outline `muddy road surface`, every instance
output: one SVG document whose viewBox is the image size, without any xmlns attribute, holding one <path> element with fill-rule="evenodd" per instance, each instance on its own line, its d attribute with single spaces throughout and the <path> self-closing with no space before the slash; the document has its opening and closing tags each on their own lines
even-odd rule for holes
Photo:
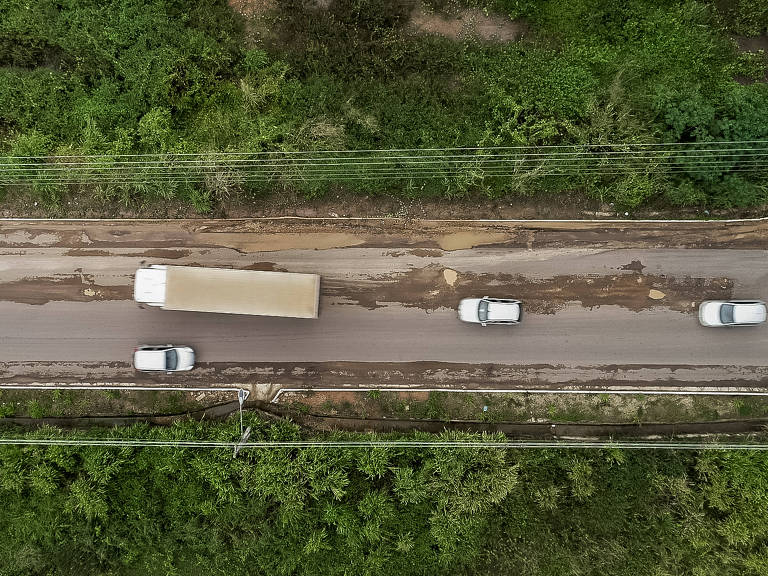
<svg viewBox="0 0 768 576">
<path fill-rule="evenodd" d="M 699 327 L 696 315 L 698 304 L 705 299 L 768 298 L 768 226 L 763 223 L 468 223 L 381 221 L 198 221 L 64 222 L 0 222 L 0 376 L 5 381 L 146 380 L 133 374 L 129 364 L 133 347 L 146 343 L 190 344 L 197 350 L 201 370 L 172 380 L 204 380 L 296 386 L 296 372 L 285 367 L 298 366 L 317 376 L 307 380 L 310 386 L 334 385 L 343 375 L 344 385 L 381 383 L 383 388 L 401 365 L 410 386 L 418 386 L 424 370 L 445 375 L 444 381 L 465 385 L 462 374 L 472 373 L 471 385 L 481 387 L 577 382 L 610 381 L 613 374 L 635 371 L 646 375 L 632 382 L 747 382 L 762 386 L 768 361 L 768 327 L 718 330 Z M 220 315 L 140 309 L 131 301 L 133 274 L 141 262 L 317 273 L 323 275 L 320 319 L 308 320 Z M 513 327 L 482 327 L 458 322 L 455 309 L 460 298 L 485 295 L 523 299 L 526 314 L 522 325 Z"/>
</svg>

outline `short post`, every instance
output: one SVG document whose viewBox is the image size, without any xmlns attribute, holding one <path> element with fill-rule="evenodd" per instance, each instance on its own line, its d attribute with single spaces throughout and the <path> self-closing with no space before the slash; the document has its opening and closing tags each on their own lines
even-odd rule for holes
<svg viewBox="0 0 768 576">
<path fill-rule="evenodd" d="M 233 458 L 236 458 L 238 453 L 243 446 L 248 440 L 250 436 L 251 430 L 249 426 L 244 432 L 241 437 L 240 441 L 235 445 L 234 449 Z"/>
<path fill-rule="evenodd" d="M 242 389 L 238 389 L 239 415 L 240 413 L 240 431 L 243 435 L 243 416 L 242 411 L 243 405 L 249 395 L 249 391 Z"/>
<path fill-rule="evenodd" d="M 250 426 L 243 431 L 243 415 L 242 411 L 243 405 L 249 395 L 249 390 L 238 389 L 238 397 L 240 420 L 240 426 L 241 438 L 234 448 L 233 458 L 236 458 L 238 453 L 240 450 L 250 437 L 251 430 Z"/>
</svg>

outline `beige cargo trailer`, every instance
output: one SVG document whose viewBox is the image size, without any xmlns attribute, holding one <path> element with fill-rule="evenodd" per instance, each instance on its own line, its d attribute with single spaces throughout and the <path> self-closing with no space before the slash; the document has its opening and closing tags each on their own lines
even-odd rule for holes
<svg viewBox="0 0 768 576">
<path fill-rule="evenodd" d="M 318 318 L 319 307 L 320 275 L 314 274 L 241 270 L 214 268 L 156 265 L 137 269 L 134 288 L 134 298 L 139 303 L 171 310 L 273 316 L 300 318 Z"/>
</svg>

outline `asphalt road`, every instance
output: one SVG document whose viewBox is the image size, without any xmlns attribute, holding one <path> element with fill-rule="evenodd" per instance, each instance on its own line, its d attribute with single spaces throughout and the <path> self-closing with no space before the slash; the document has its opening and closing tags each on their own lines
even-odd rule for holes
<svg viewBox="0 0 768 576">
<path fill-rule="evenodd" d="M 431 312 L 394 305 L 371 310 L 324 298 L 321 316 L 317 321 L 200 314 L 138 309 L 130 302 L 53 303 L 38 307 L 1 303 L 0 345 L 2 361 L 127 361 L 134 346 L 143 343 L 172 343 L 193 345 L 201 362 L 406 362 L 429 361 L 475 364 L 618 365 L 768 365 L 768 329 L 762 328 L 719 330 L 700 328 L 694 315 L 662 310 L 634 312 L 611 305 L 590 310 L 574 304 L 552 315 L 527 314 L 524 323 L 515 327 L 481 327 L 459 323 L 453 310 L 441 309 Z"/>
<path fill-rule="evenodd" d="M 16 363 L 127 363 L 136 344 L 169 342 L 194 346 L 202 363 L 248 364 L 349 362 L 354 363 L 438 363 L 554 367 L 561 382 L 570 370 L 587 367 L 664 366 L 672 375 L 677 367 L 717 367 L 743 371 L 768 365 L 768 325 L 739 329 L 705 329 L 697 324 L 697 303 L 706 298 L 768 298 L 768 251 L 759 248 L 737 249 L 613 248 L 609 246 L 514 247 L 496 234 L 491 245 L 450 250 L 387 239 L 386 246 L 371 246 L 371 238 L 357 243 L 352 235 L 328 240 L 323 250 L 305 249 L 306 236 L 295 233 L 263 251 L 246 234 L 235 248 L 230 233 L 219 246 L 208 238 L 204 245 L 175 250 L 168 238 L 151 229 L 143 239 L 133 229 L 129 246 L 120 244 L 120 235 L 100 243 L 88 235 L 88 224 L 78 224 L 65 234 L 13 231 L 0 236 L 0 362 L 9 365 Z M 140 309 L 130 300 L 133 270 L 142 262 L 228 266 L 320 273 L 324 280 L 320 319 L 306 320 L 220 315 Z M 523 324 L 512 327 L 482 327 L 459 322 L 454 311 L 460 297 L 485 295 L 520 297 L 527 308 Z M 659 300 L 649 298 L 653 289 L 664 294 Z"/>
</svg>

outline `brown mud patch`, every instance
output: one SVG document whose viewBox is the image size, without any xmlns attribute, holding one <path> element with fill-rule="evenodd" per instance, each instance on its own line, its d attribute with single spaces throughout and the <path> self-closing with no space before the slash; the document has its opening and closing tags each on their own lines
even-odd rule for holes
<svg viewBox="0 0 768 576">
<path fill-rule="evenodd" d="M 132 286 L 105 286 L 97 285 L 91 276 L 86 274 L 74 274 L 72 275 L 58 275 L 51 277 L 28 278 L 16 281 L 0 284 L 0 300 L 33 305 L 42 305 L 52 301 L 61 301 L 84 302 L 112 300 L 132 300 Z"/>
<path fill-rule="evenodd" d="M 179 259 L 187 256 L 192 252 L 187 250 L 178 250 L 168 249 L 157 248 L 144 251 L 141 255 L 147 258 L 166 259 Z"/>
<path fill-rule="evenodd" d="M 522 275 L 502 274 L 481 274 L 459 273 L 451 286 L 446 280 L 444 267 L 428 266 L 385 278 L 378 277 L 365 282 L 352 282 L 329 280 L 324 283 L 324 291 L 327 295 L 348 299 L 368 309 L 373 309 L 393 303 L 430 310 L 441 308 L 454 308 L 461 298 L 482 296 L 511 297 L 522 300 L 527 313 L 552 314 L 564 308 L 571 302 L 580 302 L 583 307 L 592 308 L 604 305 L 617 305 L 636 312 L 660 306 L 681 312 L 693 313 L 699 301 L 711 299 L 731 299 L 734 282 L 727 278 L 675 278 L 670 276 L 633 274 L 601 275 L 563 275 L 541 280 L 528 278 Z M 665 296 L 661 301 L 648 297 L 651 289 L 663 292 Z"/>
<path fill-rule="evenodd" d="M 280 268 L 278 268 L 274 262 L 257 262 L 250 265 L 241 268 L 245 270 L 260 271 L 284 271 Z"/>
<path fill-rule="evenodd" d="M 108 251 L 104 250 L 84 249 L 73 249 L 66 252 L 64 256 L 85 257 L 107 257 L 113 255 Z"/>
<path fill-rule="evenodd" d="M 627 270 L 636 272 L 641 273 L 646 266 L 642 264 L 639 260 L 634 260 L 627 264 L 620 267 L 621 270 Z"/>
<path fill-rule="evenodd" d="M 437 243 L 442 250 L 449 251 L 465 249 L 470 249 L 479 246 L 485 246 L 503 243 L 509 239 L 509 235 L 504 233 L 492 232 L 470 231 L 463 231 L 447 234 L 438 238 Z"/>
<path fill-rule="evenodd" d="M 192 251 L 186 250 L 178 250 L 157 248 L 155 249 L 149 249 L 141 253 L 125 254 L 121 254 L 121 256 L 135 256 L 153 259 L 179 259 L 190 255 Z M 64 256 L 83 257 L 108 257 L 113 255 L 113 253 L 105 250 L 93 249 L 79 249 L 75 248 L 66 252 Z"/>
</svg>

